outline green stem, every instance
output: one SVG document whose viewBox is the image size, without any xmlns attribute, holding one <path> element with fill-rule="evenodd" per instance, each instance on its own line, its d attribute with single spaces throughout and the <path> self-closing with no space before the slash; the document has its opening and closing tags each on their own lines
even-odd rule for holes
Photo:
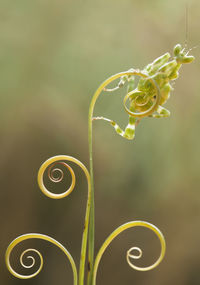
<svg viewBox="0 0 200 285">
<path fill-rule="evenodd" d="M 87 285 L 91 285 L 92 284 L 92 280 L 94 261 L 94 234 L 95 230 L 94 219 L 94 183 L 93 168 L 93 164 L 92 137 L 92 121 L 94 108 L 96 101 L 98 98 L 100 94 L 108 84 L 109 84 L 113 81 L 125 75 L 135 75 L 147 78 L 148 76 L 145 74 L 137 70 L 133 70 L 135 71 L 129 71 L 118 73 L 110 77 L 101 84 L 94 94 L 90 104 L 88 120 L 88 129 L 89 151 L 90 167 L 91 189 L 91 201 L 90 222 L 89 226 L 88 245 L 88 276 Z M 154 80 L 150 78 L 150 79 L 153 83 L 156 89 L 158 89 Z"/>
</svg>

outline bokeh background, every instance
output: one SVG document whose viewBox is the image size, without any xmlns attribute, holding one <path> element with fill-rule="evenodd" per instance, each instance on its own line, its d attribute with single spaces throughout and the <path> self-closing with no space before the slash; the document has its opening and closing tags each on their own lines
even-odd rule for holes
<svg viewBox="0 0 200 285">
<path fill-rule="evenodd" d="M 12 265 L 23 274 L 18 258 L 20 251 L 28 246 L 35 246 L 43 252 L 45 264 L 42 272 L 32 280 L 19 280 L 10 275 L 4 264 L 4 254 L 9 243 L 16 237 L 24 233 L 39 232 L 52 236 L 65 245 L 71 253 L 78 265 L 87 191 L 87 184 L 81 171 L 75 167 L 77 174 L 77 188 L 68 198 L 57 201 L 49 199 L 39 191 L 36 180 L 38 170 L 42 162 L 52 156 L 59 154 L 68 154 L 76 157 L 88 166 L 87 124 L 88 108 L 93 93 L 102 81 L 111 75 L 132 67 L 141 68 L 167 51 L 172 52 L 174 45 L 178 43 L 185 43 L 186 33 L 185 1 L 137 0 L 51 0 L 18 1 L 0 0 L 0 7 L 0 179 L 1 183 L 0 200 L 0 225 L 1 231 L 0 254 L 0 284 L 12 285 L 23 284 L 72 284 L 72 275 L 70 267 L 62 253 L 55 247 L 40 241 L 26 242 L 13 253 Z M 102 121 L 95 122 L 94 135 L 94 155 L 96 214 L 96 252 L 107 236 L 119 225 L 132 220 L 144 220 L 153 223 L 164 233 L 167 244 L 166 257 L 159 267 L 149 272 L 137 272 L 128 267 L 125 258 L 126 250 L 132 246 L 141 246 L 144 250 L 144 257 L 137 265 L 148 265 L 154 262 L 159 254 L 160 247 L 157 239 L 149 230 L 137 229 L 129 230 L 114 241 L 103 257 L 98 273 L 97 284 L 158 284 L 195 285 L 200 284 L 199 270 L 200 266 L 200 195 L 199 191 L 200 177 L 199 147 L 200 135 L 200 95 L 199 66 L 200 52 L 199 47 L 190 52 L 197 58 L 193 64 L 183 66 L 171 97 L 166 106 L 171 112 L 171 117 L 167 119 L 144 119 L 137 128 L 135 141 L 127 141 L 116 134 L 111 127 Z M 124 127 L 127 122 L 127 115 L 124 111 L 122 101 L 125 89 L 114 94 L 108 94 L 99 98 L 95 110 L 96 115 L 111 118 Z M 188 1 L 188 48 L 195 46 L 200 43 L 199 30 L 200 1 Z"/>
</svg>

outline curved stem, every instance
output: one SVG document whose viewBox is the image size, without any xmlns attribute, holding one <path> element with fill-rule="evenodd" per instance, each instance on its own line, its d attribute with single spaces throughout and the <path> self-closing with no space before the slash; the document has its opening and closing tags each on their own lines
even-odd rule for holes
<svg viewBox="0 0 200 285">
<path fill-rule="evenodd" d="M 93 164 L 92 137 L 92 120 L 94 109 L 95 104 L 100 94 L 108 84 L 109 84 L 113 81 L 125 75 L 133 75 L 140 76 L 146 78 L 148 77 L 147 75 L 138 70 L 130 70 L 132 71 L 127 71 L 115 74 L 104 81 L 99 87 L 94 94 L 91 101 L 89 109 L 88 122 L 88 129 L 89 151 L 90 167 L 91 189 L 91 202 L 90 221 L 89 228 L 88 249 L 88 279 L 87 284 L 90 285 L 92 284 L 93 267 L 94 259 L 94 205 L 94 183 L 93 168 Z M 160 96 L 160 92 L 158 87 L 156 83 L 153 79 L 149 77 L 153 84 L 156 90 L 157 94 L 157 100 L 155 101 L 159 102 Z M 153 111 L 151 108 L 151 112 Z"/>
<path fill-rule="evenodd" d="M 40 266 L 38 270 L 34 273 L 30 275 L 23 275 L 19 274 L 14 270 L 13 269 L 10 263 L 10 256 L 11 252 L 16 245 L 25 240 L 30 239 L 40 239 L 45 240 L 55 245 L 62 250 L 69 260 L 72 268 L 73 274 L 73 279 L 74 285 L 77 285 L 77 271 L 75 263 L 71 255 L 63 245 L 54 239 L 46 235 L 35 233 L 31 233 L 29 234 L 25 234 L 18 237 L 11 242 L 6 251 L 5 258 L 6 263 L 7 267 L 11 274 L 18 278 L 23 279 L 27 279 L 31 278 L 35 276 L 41 271 L 43 264 L 43 260 L 42 256 L 39 251 L 38 251 L 34 249 L 30 249 L 30 250 L 35 252 L 39 255 L 40 259 Z M 34 261 L 33 257 L 29 256 L 27 258 L 31 258 L 33 262 L 31 266 L 27 266 L 23 265 L 22 260 L 21 262 L 23 255 L 29 250 L 26 250 L 21 256 L 20 260 L 22 265 L 26 268 L 32 267 L 33 264 L 34 266 Z"/>
<path fill-rule="evenodd" d="M 48 167 L 50 165 L 53 163 L 64 160 L 65 161 L 69 161 L 73 162 L 79 166 L 83 171 L 84 172 L 87 179 L 88 185 L 88 193 L 86 210 L 85 217 L 84 228 L 82 238 L 81 254 L 80 258 L 79 275 L 79 285 L 83 285 L 84 283 L 85 264 L 87 247 L 88 230 L 89 226 L 90 209 L 91 205 L 91 186 L 90 175 L 87 169 L 84 164 L 77 159 L 73 157 L 65 155 L 57 155 L 45 161 L 41 166 L 38 173 L 38 183 L 40 188 L 44 194 L 51 198 L 58 199 L 63 197 L 71 193 L 71 187 L 73 188 L 75 185 L 75 179 L 74 175 L 70 169 L 70 171 L 72 175 L 72 179 L 72 183 L 69 190 L 68 190 L 62 194 L 54 194 L 49 192 L 44 185 L 43 180 L 43 175 L 45 171 Z"/>
<path fill-rule="evenodd" d="M 145 267 L 139 267 L 134 265 L 130 262 L 129 257 L 131 257 L 135 259 L 137 259 L 141 257 L 142 253 L 141 249 L 135 247 L 131 249 L 127 252 L 127 261 L 130 266 L 135 269 L 141 271 L 147 271 L 153 269 L 158 266 L 164 257 L 166 248 L 165 240 L 163 235 L 159 229 L 153 225 L 147 222 L 141 221 L 134 221 L 122 225 L 112 232 L 110 235 L 103 244 L 100 249 L 95 260 L 95 262 L 93 272 L 93 278 L 92 285 L 96 285 L 96 278 L 98 266 L 103 254 L 106 249 L 110 244 L 119 234 L 127 229 L 138 226 L 143 227 L 149 228 L 151 230 L 156 234 L 160 241 L 161 247 L 161 252 L 159 257 L 155 263 L 149 266 Z M 132 249 L 138 250 L 139 254 L 139 255 L 134 256 L 129 253 Z"/>
</svg>

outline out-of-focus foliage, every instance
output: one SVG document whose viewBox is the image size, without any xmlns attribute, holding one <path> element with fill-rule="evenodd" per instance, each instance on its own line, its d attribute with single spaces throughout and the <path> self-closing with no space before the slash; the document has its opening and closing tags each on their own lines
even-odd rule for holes
<svg viewBox="0 0 200 285">
<path fill-rule="evenodd" d="M 87 116 L 89 104 L 93 93 L 100 83 L 110 75 L 131 68 L 142 68 L 163 53 L 172 51 L 175 44 L 185 42 L 185 1 L 115 0 L 88 0 L 20 1 L 1 0 L 0 5 L 0 154 L 1 197 L 0 218 L 1 235 L 0 258 L 0 284 L 12 285 L 21 284 L 63 284 L 72 281 L 70 267 L 60 252 L 42 242 L 33 243 L 44 250 L 45 267 L 38 277 L 23 282 L 12 277 L 7 271 L 4 264 L 4 254 L 8 243 L 20 234 L 31 232 L 39 232 L 50 235 L 64 244 L 78 263 L 86 197 L 86 182 L 83 175 L 77 171 L 79 176 L 77 189 L 69 198 L 62 201 L 54 201 L 42 196 L 36 183 L 37 170 L 42 162 L 49 157 L 58 154 L 73 155 L 88 164 L 87 131 Z M 132 271 L 126 264 L 124 252 L 131 246 L 142 246 L 146 252 L 144 256 L 144 264 L 151 264 L 159 252 L 159 244 L 147 230 L 135 230 L 126 233 L 116 240 L 103 258 L 97 280 L 97 284 L 158 284 L 195 285 L 199 284 L 199 274 L 200 252 L 199 248 L 200 230 L 199 226 L 200 214 L 199 172 L 200 138 L 199 126 L 200 114 L 199 48 L 190 51 L 196 58 L 194 64 L 183 66 L 167 106 L 171 111 L 171 117 L 167 119 L 146 119 L 138 126 L 135 140 L 130 142 L 116 135 L 112 128 L 103 122 L 95 122 L 94 137 L 94 153 L 96 197 L 96 250 L 115 227 L 126 221 L 140 219 L 151 222 L 160 228 L 165 235 L 167 243 L 167 254 L 165 260 L 156 270 L 144 273 Z M 98 100 L 95 113 L 112 119 L 125 127 L 127 118 L 122 106 L 123 91 L 103 96 Z M 199 19 L 200 5 L 199 1 L 190 1 L 188 13 L 188 46 L 192 47 L 199 43 Z M 17 265 L 17 252 L 12 261 Z"/>
</svg>

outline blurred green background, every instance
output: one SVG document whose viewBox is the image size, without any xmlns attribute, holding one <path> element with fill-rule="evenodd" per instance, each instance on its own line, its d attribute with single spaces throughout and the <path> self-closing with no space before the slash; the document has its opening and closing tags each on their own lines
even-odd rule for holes
<svg viewBox="0 0 200 285">
<path fill-rule="evenodd" d="M 12 285 L 25 284 L 72 284 L 72 275 L 71 270 L 62 253 L 53 246 L 39 241 L 26 242 L 16 250 L 12 257 L 12 265 L 23 273 L 18 263 L 19 251 L 28 246 L 35 246 L 43 252 L 45 264 L 42 272 L 35 279 L 22 281 L 11 276 L 4 265 L 4 254 L 9 243 L 19 235 L 31 232 L 39 232 L 52 236 L 65 245 L 78 265 L 87 191 L 87 186 L 84 175 L 77 169 L 77 188 L 67 199 L 56 201 L 47 198 L 39 191 L 36 180 L 38 169 L 43 161 L 54 155 L 63 154 L 75 156 L 88 166 L 87 121 L 89 104 L 93 93 L 102 81 L 111 75 L 132 67 L 142 68 L 167 51 L 171 53 L 175 44 L 185 42 L 186 34 L 185 1 L 135 0 L 53 0 L 15 1 L 1 0 L 0 5 L 0 137 L 0 173 L 1 189 L 0 222 L 1 232 L 0 255 L 0 284 Z M 165 236 L 167 244 L 167 251 L 165 259 L 157 269 L 144 273 L 131 270 L 126 263 L 125 256 L 126 250 L 133 246 L 141 246 L 144 250 L 144 257 L 137 265 L 150 265 L 158 257 L 160 247 L 157 238 L 148 230 L 134 229 L 124 233 L 114 241 L 103 257 L 98 273 L 97 284 L 195 285 L 200 284 L 199 270 L 200 262 L 200 195 L 199 191 L 200 177 L 199 146 L 200 134 L 199 130 L 200 114 L 199 48 L 190 51 L 197 59 L 193 64 L 183 66 L 171 97 L 166 106 L 171 112 L 171 117 L 167 119 L 144 119 L 137 129 L 135 141 L 128 141 L 117 135 L 109 125 L 100 121 L 95 122 L 94 135 L 94 152 L 96 215 L 96 252 L 107 236 L 119 225 L 130 220 L 146 220 L 158 226 Z M 116 120 L 121 126 L 126 126 L 127 116 L 122 107 L 123 91 L 103 96 L 97 102 L 95 114 Z M 199 24 L 200 1 L 188 1 L 188 47 L 199 45 Z"/>
</svg>

